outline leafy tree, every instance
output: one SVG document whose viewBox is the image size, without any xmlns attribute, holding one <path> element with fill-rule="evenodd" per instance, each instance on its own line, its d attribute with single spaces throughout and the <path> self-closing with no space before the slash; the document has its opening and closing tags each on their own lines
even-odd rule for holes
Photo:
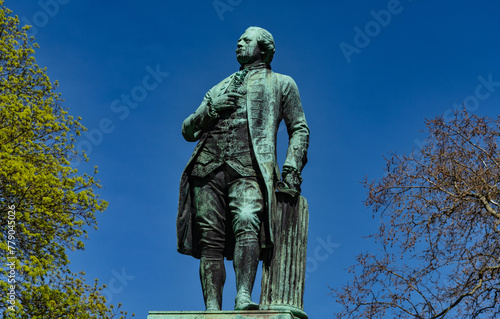
<svg viewBox="0 0 500 319">
<path fill-rule="evenodd" d="M 411 155 L 392 154 L 387 158 L 386 176 L 377 181 L 364 181 L 369 193 L 366 202 L 382 220 L 379 230 L 371 237 L 381 245 L 380 253 L 363 253 L 357 257 L 358 264 L 351 267 L 350 271 L 354 272 L 354 279 L 340 289 L 334 289 L 333 293 L 344 308 L 337 318 L 500 318 L 500 155 L 498 147 L 500 132 L 500 119 L 483 118 L 469 114 L 465 111 L 457 112 L 449 124 L 441 117 L 426 121 L 428 137 L 423 148 L 413 151 Z"/>
<path fill-rule="evenodd" d="M 57 83 L 51 83 L 44 69 L 37 65 L 33 56 L 37 45 L 26 34 L 28 27 L 20 28 L 18 18 L 0 1 L 0 218 L 1 222 L 0 239 L 0 311 L 3 318 L 109 318 L 127 313 L 106 304 L 106 300 L 101 293 L 104 286 L 85 284 L 83 273 L 75 274 L 70 271 L 67 250 L 82 250 L 84 246 L 82 240 L 87 237 L 87 228 L 96 228 L 96 213 L 106 210 L 107 203 L 99 198 L 93 191 L 100 186 L 94 175 L 80 174 L 69 165 L 71 160 L 81 158 L 88 160 L 84 154 L 78 154 L 74 148 L 74 140 L 85 128 L 62 107 L 60 95 L 56 91 Z"/>
</svg>

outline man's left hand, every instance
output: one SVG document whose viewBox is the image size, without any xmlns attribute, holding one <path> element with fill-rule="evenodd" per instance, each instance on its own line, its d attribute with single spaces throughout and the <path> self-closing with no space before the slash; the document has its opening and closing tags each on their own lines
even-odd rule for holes
<svg viewBox="0 0 500 319">
<path fill-rule="evenodd" d="M 299 173 L 295 171 L 288 171 L 283 177 L 283 182 L 285 182 L 289 188 L 297 191 L 300 193 L 301 190 L 300 187 L 302 180 L 300 177 Z"/>
</svg>

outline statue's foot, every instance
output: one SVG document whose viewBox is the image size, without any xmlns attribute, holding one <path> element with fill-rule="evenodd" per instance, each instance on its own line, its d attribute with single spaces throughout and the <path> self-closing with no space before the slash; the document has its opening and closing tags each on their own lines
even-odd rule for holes
<svg viewBox="0 0 500 319">
<path fill-rule="evenodd" d="M 250 301 L 250 302 L 239 303 L 235 305 L 234 311 L 235 310 L 257 310 L 259 309 L 259 305 L 255 303 Z"/>
<path fill-rule="evenodd" d="M 216 302 L 207 302 L 206 309 L 205 311 L 209 312 L 210 311 L 221 311 L 221 309 L 220 305 Z"/>
<path fill-rule="evenodd" d="M 236 301 L 234 310 L 257 310 L 259 309 L 259 305 L 256 303 L 252 302 L 250 296 L 244 296 L 237 298 L 236 297 Z"/>
</svg>

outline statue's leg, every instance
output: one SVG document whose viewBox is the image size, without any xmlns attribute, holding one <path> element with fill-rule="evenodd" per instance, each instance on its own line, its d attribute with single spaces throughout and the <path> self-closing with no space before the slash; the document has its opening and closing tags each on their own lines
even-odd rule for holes
<svg viewBox="0 0 500 319">
<path fill-rule="evenodd" d="M 225 197 L 221 189 L 224 183 L 224 177 L 222 172 L 215 174 L 211 174 L 206 178 L 194 180 L 194 201 L 197 211 L 196 218 L 196 222 L 201 233 L 200 246 L 201 250 L 200 267 L 200 277 L 206 309 L 208 311 L 216 311 L 221 310 L 223 288 L 226 276 L 223 257 L 223 252 L 225 245 L 225 224 L 226 220 L 225 207 Z"/>
<path fill-rule="evenodd" d="M 201 281 L 206 311 L 217 311 L 221 310 L 222 302 L 222 296 L 226 273 L 225 272 L 225 268 L 222 253 L 211 256 L 204 251 L 200 259 L 200 281 Z"/>
<path fill-rule="evenodd" d="M 258 267 L 260 251 L 258 236 L 260 228 L 260 217 L 262 214 L 264 202 L 260 186 L 256 178 L 252 177 L 248 178 L 239 178 L 231 184 L 229 191 L 229 207 L 233 217 L 233 229 L 236 241 L 233 262 L 236 278 L 237 294 L 235 302 L 235 310 L 257 310 L 259 306 L 251 301 L 251 295 Z"/>
</svg>

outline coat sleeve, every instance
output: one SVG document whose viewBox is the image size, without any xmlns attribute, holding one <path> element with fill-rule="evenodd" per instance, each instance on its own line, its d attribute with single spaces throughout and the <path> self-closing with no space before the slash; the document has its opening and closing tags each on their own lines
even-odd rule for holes
<svg viewBox="0 0 500 319">
<path fill-rule="evenodd" d="M 301 172 L 307 161 L 307 151 L 309 144 L 309 135 L 310 131 L 307 124 L 303 110 L 297 85 L 291 77 L 287 76 L 283 76 L 282 83 L 282 118 L 284 119 L 287 129 L 289 137 L 288 147 L 284 167 L 288 167 Z"/>
<path fill-rule="evenodd" d="M 212 123 L 215 117 L 211 117 L 209 111 L 209 104 L 211 100 L 212 88 L 205 96 L 201 104 L 196 111 L 183 121 L 182 128 L 182 134 L 186 141 L 194 142 L 200 139 L 202 132 L 208 128 Z"/>
</svg>

